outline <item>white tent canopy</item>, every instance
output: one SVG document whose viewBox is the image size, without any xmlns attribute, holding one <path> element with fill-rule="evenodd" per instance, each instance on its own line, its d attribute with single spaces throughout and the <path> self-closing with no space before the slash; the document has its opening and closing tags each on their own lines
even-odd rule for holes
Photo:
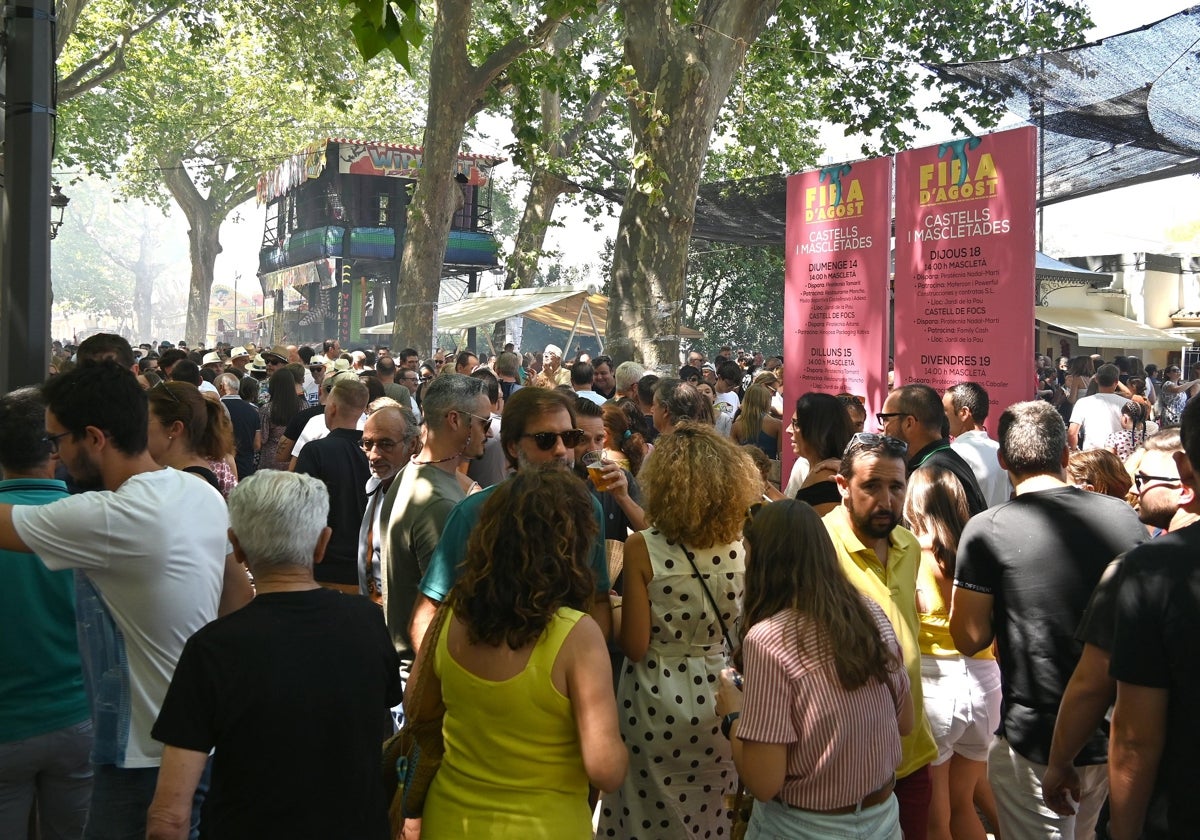
<svg viewBox="0 0 1200 840">
<path fill-rule="evenodd" d="M 1151 327 L 1108 311 L 1066 307 L 1039 306 L 1035 308 L 1035 319 L 1058 330 L 1075 335 L 1079 346 L 1110 349 L 1131 349 L 1135 348 L 1179 350 L 1186 341 L 1168 332 Z"/>
<path fill-rule="evenodd" d="M 603 349 L 609 298 L 598 293 L 595 287 L 552 286 L 506 290 L 492 290 L 471 294 L 456 302 L 439 306 L 436 323 L 437 332 L 451 333 L 504 320 L 510 317 L 522 316 L 554 328 L 570 331 L 571 335 L 563 353 L 567 353 L 581 326 L 595 337 Z M 393 328 L 392 322 L 361 329 L 363 335 L 390 335 Z M 690 339 L 703 338 L 702 333 L 681 326 L 680 337 Z"/>
</svg>

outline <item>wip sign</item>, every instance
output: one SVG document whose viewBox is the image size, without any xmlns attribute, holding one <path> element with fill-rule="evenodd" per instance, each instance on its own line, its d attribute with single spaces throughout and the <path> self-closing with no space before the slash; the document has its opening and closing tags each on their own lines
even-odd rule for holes
<svg viewBox="0 0 1200 840">
<path fill-rule="evenodd" d="M 895 384 L 927 383 L 940 392 L 959 382 L 974 381 L 988 390 L 991 404 L 988 426 L 993 433 L 1001 411 L 1012 403 L 1033 398 L 1036 129 L 1029 127 L 961 140 L 903 153 L 896 157 Z"/>
</svg>

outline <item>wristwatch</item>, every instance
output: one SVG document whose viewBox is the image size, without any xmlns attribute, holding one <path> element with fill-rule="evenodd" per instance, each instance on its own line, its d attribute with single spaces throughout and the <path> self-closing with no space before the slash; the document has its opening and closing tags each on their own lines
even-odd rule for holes
<svg viewBox="0 0 1200 840">
<path fill-rule="evenodd" d="M 740 711 L 736 711 L 725 715 L 721 724 L 721 732 L 728 740 L 731 736 L 731 731 L 733 724 L 740 716 Z"/>
</svg>

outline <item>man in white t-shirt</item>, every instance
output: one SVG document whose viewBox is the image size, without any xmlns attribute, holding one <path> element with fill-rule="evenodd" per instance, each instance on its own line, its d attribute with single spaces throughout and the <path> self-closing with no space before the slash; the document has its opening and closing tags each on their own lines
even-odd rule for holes
<svg viewBox="0 0 1200 840">
<path fill-rule="evenodd" d="M 1103 448 L 1110 433 L 1121 430 L 1121 410 L 1128 398 L 1116 393 L 1119 377 L 1119 370 L 1114 364 L 1104 364 L 1097 369 L 1094 378 L 1097 388 L 1096 394 L 1078 399 L 1072 411 L 1068 432 L 1069 445 L 1072 451 L 1080 449 L 1086 450 Z M 1081 432 L 1083 436 L 1082 448 L 1079 441 Z"/>
<path fill-rule="evenodd" d="M 45 385 L 47 449 L 65 465 L 76 485 L 85 492 L 42 506 L 0 505 L 0 549 L 37 553 L 49 570 L 77 569 L 77 612 L 85 680 L 92 705 L 94 788 L 85 837 L 144 836 L 146 810 L 153 797 L 163 747 L 149 736 L 183 645 L 191 635 L 218 615 L 249 602 L 250 584 L 228 553 L 226 508 L 220 494 L 198 477 L 157 465 L 147 452 L 147 397 L 134 376 L 115 362 L 85 363 Z"/>
<path fill-rule="evenodd" d="M 983 426 L 989 412 L 989 396 L 983 387 L 973 382 L 965 382 L 952 386 L 943 396 L 943 405 L 953 440 L 951 447 L 970 466 L 989 508 L 1010 500 L 1012 489 L 1007 471 L 1001 467 L 998 458 L 999 443 L 989 437 Z"/>
<path fill-rule="evenodd" d="M 740 398 L 736 390 L 742 382 L 743 372 L 739 365 L 735 362 L 725 361 L 718 366 L 715 389 L 716 395 L 714 402 L 715 424 L 718 431 L 725 436 L 730 436 L 733 422 L 740 407 Z"/>
</svg>

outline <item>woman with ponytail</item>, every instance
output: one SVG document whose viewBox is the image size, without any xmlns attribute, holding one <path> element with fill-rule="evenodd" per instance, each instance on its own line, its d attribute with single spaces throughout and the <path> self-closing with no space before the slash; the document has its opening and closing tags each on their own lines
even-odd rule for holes
<svg viewBox="0 0 1200 840">
<path fill-rule="evenodd" d="M 226 498 L 237 483 L 236 472 L 231 462 L 235 446 L 231 423 L 221 402 L 204 398 L 195 386 L 185 382 L 164 381 L 147 392 L 149 399 L 148 450 L 157 463 L 192 473 L 207 481 Z"/>
<path fill-rule="evenodd" d="M 645 420 L 639 411 L 629 400 L 606 402 L 603 407 L 603 422 L 606 434 L 605 445 L 607 457 L 636 477 L 648 452 L 648 445 L 641 430 Z"/>
</svg>

